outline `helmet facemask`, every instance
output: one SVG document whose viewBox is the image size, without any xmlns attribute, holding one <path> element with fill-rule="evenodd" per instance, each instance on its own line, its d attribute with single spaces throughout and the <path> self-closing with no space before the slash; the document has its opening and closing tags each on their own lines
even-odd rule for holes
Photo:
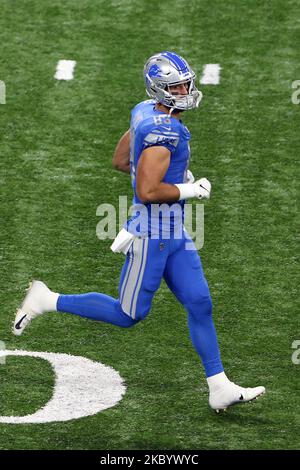
<svg viewBox="0 0 300 470">
<path fill-rule="evenodd" d="M 167 107 L 181 111 L 197 108 L 202 98 L 202 93 L 195 87 L 195 74 L 186 61 L 173 53 L 165 52 L 151 57 L 147 62 L 144 69 L 144 73 L 147 95 Z M 170 87 L 188 82 L 188 92 L 186 95 L 172 94 Z"/>
<path fill-rule="evenodd" d="M 170 106 L 182 111 L 187 110 L 193 109 L 199 106 L 199 104 L 202 98 L 202 94 L 196 87 L 194 81 L 194 75 L 192 78 L 186 81 L 169 84 L 166 87 L 166 91 L 170 98 Z M 175 86 L 181 84 L 188 84 L 187 89 L 187 94 L 184 95 L 176 93 L 177 94 L 172 94 L 172 90 L 170 90 L 170 87 Z"/>
</svg>

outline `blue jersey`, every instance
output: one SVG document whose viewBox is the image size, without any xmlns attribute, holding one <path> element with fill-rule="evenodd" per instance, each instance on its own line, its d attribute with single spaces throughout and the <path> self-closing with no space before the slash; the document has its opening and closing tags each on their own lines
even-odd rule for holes
<svg viewBox="0 0 300 470">
<path fill-rule="evenodd" d="M 170 164 L 162 182 L 173 184 L 183 183 L 186 179 L 186 173 L 189 165 L 190 153 L 189 141 L 190 139 L 190 134 L 188 130 L 181 121 L 155 109 L 155 100 L 148 100 L 140 103 L 134 107 L 131 114 L 130 135 L 130 170 L 133 189 L 134 193 L 133 202 L 133 215 L 129 220 L 126 225 L 127 230 L 138 235 L 158 235 L 169 229 L 172 233 L 178 224 L 182 227 L 184 214 L 184 201 L 179 201 L 176 203 L 165 203 L 160 205 L 151 203 L 144 204 L 139 198 L 136 191 L 136 170 L 139 159 L 144 149 L 153 146 L 165 146 L 171 153 Z"/>
</svg>

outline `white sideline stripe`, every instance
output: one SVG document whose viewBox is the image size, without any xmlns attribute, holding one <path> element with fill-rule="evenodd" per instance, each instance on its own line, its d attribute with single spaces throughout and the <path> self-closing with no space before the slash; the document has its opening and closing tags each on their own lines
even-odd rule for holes
<svg viewBox="0 0 300 470">
<path fill-rule="evenodd" d="M 216 85 L 220 83 L 220 72 L 221 68 L 219 64 L 206 64 L 204 68 L 203 74 L 200 80 L 200 83 L 205 85 L 209 84 Z"/>
<path fill-rule="evenodd" d="M 72 60 L 59 60 L 59 61 L 56 68 L 56 72 L 54 77 L 58 80 L 72 80 L 74 77 L 74 70 L 76 63 L 76 61 Z"/>
</svg>

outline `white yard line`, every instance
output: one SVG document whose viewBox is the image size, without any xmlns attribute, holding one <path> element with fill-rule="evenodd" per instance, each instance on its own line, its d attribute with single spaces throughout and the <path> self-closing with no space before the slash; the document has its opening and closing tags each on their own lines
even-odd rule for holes
<svg viewBox="0 0 300 470">
<path fill-rule="evenodd" d="M 212 85 L 216 85 L 220 83 L 220 72 L 221 68 L 219 64 L 206 64 L 204 68 L 203 74 L 200 80 L 200 84 L 206 85 L 210 84 Z"/>
<path fill-rule="evenodd" d="M 56 72 L 54 77 L 58 80 L 72 80 L 74 77 L 74 70 L 76 63 L 76 61 L 72 60 L 59 60 L 59 61 L 56 68 Z"/>
</svg>

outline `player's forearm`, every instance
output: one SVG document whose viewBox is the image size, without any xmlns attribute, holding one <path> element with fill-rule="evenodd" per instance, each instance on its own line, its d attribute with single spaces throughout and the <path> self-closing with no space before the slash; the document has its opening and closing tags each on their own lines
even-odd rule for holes
<svg viewBox="0 0 300 470">
<path fill-rule="evenodd" d="M 113 157 L 112 164 L 115 169 L 126 173 L 130 173 L 130 131 L 128 130 L 121 138 L 116 147 Z"/>
<path fill-rule="evenodd" d="M 211 190 L 211 183 L 206 178 L 202 178 L 193 183 L 182 183 L 173 185 L 162 182 L 155 186 L 149 185 L 147 189 L 146 185 L 137 185 L 137 192 L 140 199 L 145 203 L 162 203 L 166 202 L 170 203 L 182 200 L 194 198 L 203 199 L 209 199 Z"/>
<path fill-rule="evenodd" d="M 118 165 L 113 165 L 116 170 L 129 174 L 130 174 L 130 164 L 116 164 Z"/>
<path fill-rule="evenodd" d="M 156 187 L 147 189 L 142 189 L 138 195 L 142 202 L 147 203 L 155 203 L 174 202 L 178 201 L 180 196 L 180 192 L 178 188 L 174 185 L 165 183 L 159 183 Z"/>
<path fill-rule="evenodd" d="M 116 151 L 114 155 L 112 163 L 114 168 L 119 171 L 127 173 L 130 173 L 130 158 L 129 154 L 123 153 L 122 153 L 119 148 L 119 152 L 116 148 Z"/>
</svg>

